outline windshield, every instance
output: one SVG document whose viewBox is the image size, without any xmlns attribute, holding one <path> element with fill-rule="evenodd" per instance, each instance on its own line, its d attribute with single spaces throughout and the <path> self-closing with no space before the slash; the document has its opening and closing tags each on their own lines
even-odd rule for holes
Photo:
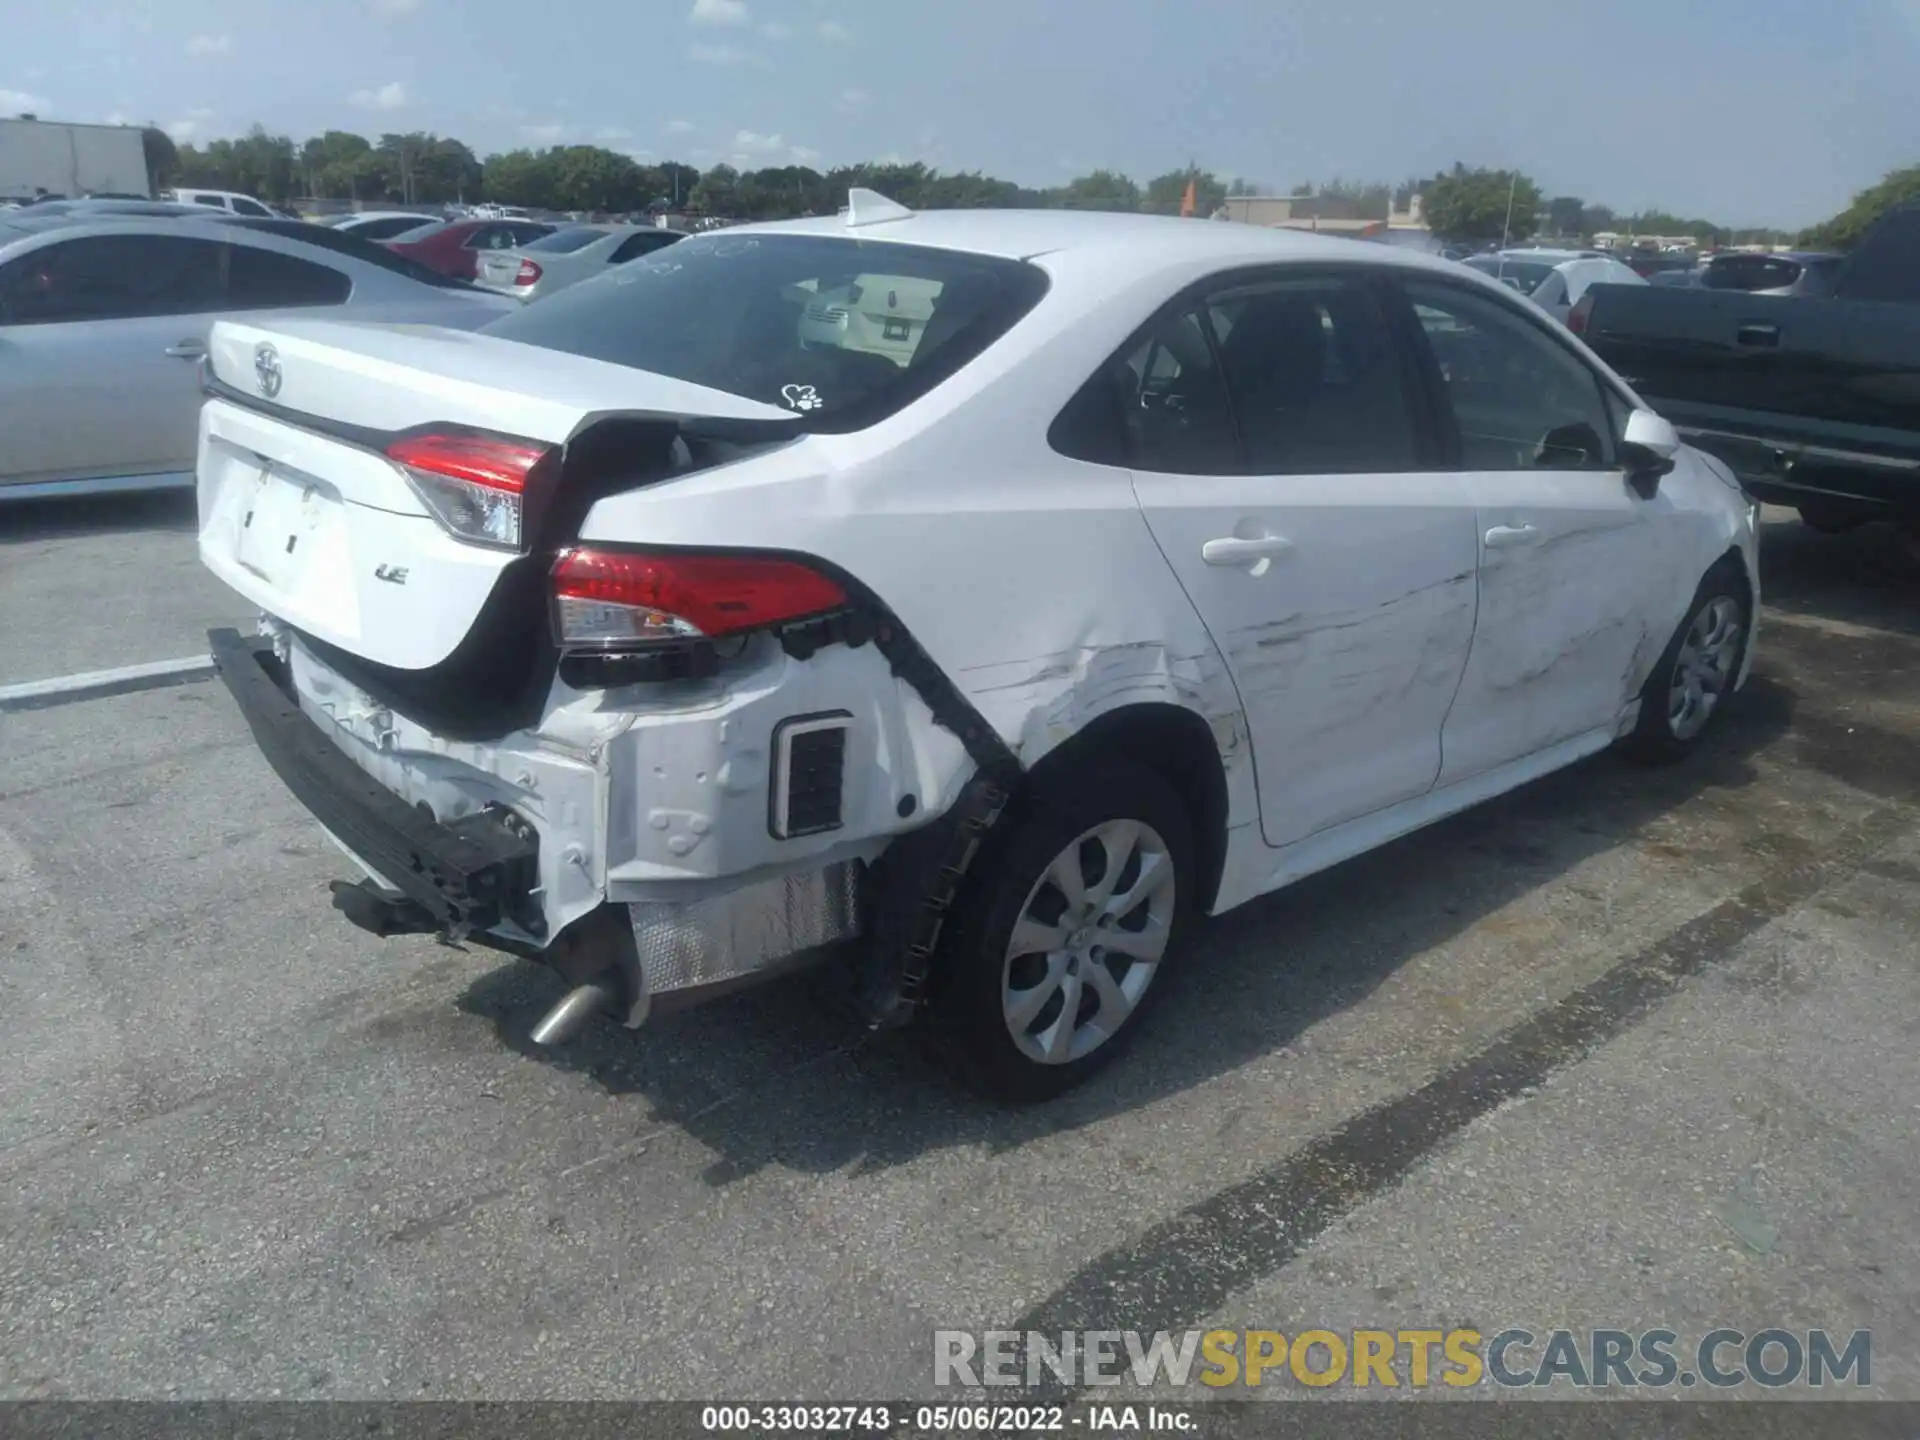
<svg viewBox="0 0 1920 1440">
<path fill-rule="evenodd" d="M 1492 255 L 1474 257 L 1466 261 L 1468 265 L 1525 293 L 1532 293 L 1554 272 L 1555 266 L 1544 262 L 1518 260 Z"/>
<path fill-rule="evenodd" d="M 841 431 L 863 428 L 894 412 L 958 369 L 1020 319 L 1045 292 L 1044 272 L 1019 261 L 884 242 L 796 235 L 726 235 L 689 238 L 487 325 L 491 335 L 665 375 L 795 411 L 809 429 Z"/>
<path fill-rule="evenodd" d="M 594 227 L 577 227 L 557 231 L 518 247 L 523 251 L 546 253 L 571 253 L 579 250 L 606 236 L 610 232 Z"/>
</svg>

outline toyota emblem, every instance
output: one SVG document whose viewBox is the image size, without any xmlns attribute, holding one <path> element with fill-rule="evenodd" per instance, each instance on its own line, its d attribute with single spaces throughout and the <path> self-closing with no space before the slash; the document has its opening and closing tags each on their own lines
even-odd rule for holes
<svg viewBox="0 0 1920 1440">
<path fill-rule="evenodd" d="M 275 347 L 270 344 L 263 343 L 256 346 L 254 353 L 254 369 L 259 389 L 264 396 L 270 399 L 277 396 L 282 386 L 282 371 L 280 357 Z"/>
</svg>

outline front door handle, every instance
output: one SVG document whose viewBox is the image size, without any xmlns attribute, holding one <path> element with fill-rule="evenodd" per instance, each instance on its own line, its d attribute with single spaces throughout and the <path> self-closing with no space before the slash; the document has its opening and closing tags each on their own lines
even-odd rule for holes
<svg viewBox="0 0 1920 1440">
<path fill-rule="evenodd" d="M 171 358 L 190 359 L 198 359 L 206 353 L 206 348 L 203 342 L 188 339 L 181 341 L 167 347 L 163 353 Z"/>
<path fill-rule="evenodd" d="M 1247 566 L 1288 553 L 1293 547 L 1290 541 L 1280 536 L 1265 536 L 1256 538 L 1225 537 L 1207 540 L 1202 546 L 1202 559 L 1209 565 L 1225 567 Z"/>
<path fill-rule="evenodd" d="M 1533 543 L 1538 537 L 1537 528 L 1529 524 L 1516 526 L 1495 526 L 1485 532 L 1485 546 L 1490 550 L 1512 548 Z"/>
<path fill-rule="evenodd" d="M 1780 340 L 1780 333 L 1777 325 L 1760 323 L 1747 323 L 1739 326 L 1736 332 L 1736 343 L 1743 346 L 1754 347 L 1778 347 Z"/>
</svg>

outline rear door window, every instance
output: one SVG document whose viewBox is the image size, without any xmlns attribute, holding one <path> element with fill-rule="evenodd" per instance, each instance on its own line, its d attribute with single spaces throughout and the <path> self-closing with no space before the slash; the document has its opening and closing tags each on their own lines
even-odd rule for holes
<svg viewBox="0 0 1920 1440">
<path fill-rule="evenodd" d="M 1244 445 L 1247 472 L 1262 475 L 1393 473 L 1418 469 L 1418 432 L 1399 353 L 1372 286 L 1334 278 L 1277 281 L 1210 296 L 1205 308 L 1216 335 L 1220 365 Z"/>
<path fill-rule="evenodd" d="M 249 245 L 229 246 L 228 307 L 235 310 L 269 308 L 341 305 L 347 301 L 353 286 L 346 274 L 320 264 Z"/>
<path fill-rule="evenodd" d="M 809 235 L 736 236 L 718 232 L 678 242 L 491 323 L 486 333 L 689 381 L 789 410 L 808 428 L 839 431 L 862 428 L 896 411 L 965 364 L 1019 320 L 1045 292 L 1045 273 L 1020 261 L 895 243 Z"/>
</svg>

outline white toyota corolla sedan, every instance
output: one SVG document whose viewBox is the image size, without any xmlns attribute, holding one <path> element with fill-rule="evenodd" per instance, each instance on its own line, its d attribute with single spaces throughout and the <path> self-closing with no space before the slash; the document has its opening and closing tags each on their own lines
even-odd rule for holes
<svg viewBox="0 0 1920 1440">
<path fill-rule="evenodd" d="M 211 339 L 198 466 L 201 555 L 218 576 L 265 611 L 259 635 L 213 633 L 222 675 L 273 768 L 366 876 L 334 883 L 335 906 L 373 934 L 439 933 L 545 959 L 568 987 L 533 1033 L 557 1044 L 599 1013 L 624 1022 L 820 959 L 839 965 L 871 1024 L 919 1021 L 979 1083 L 1008 1098 L 1055 1094 L 1107 1060 L 1177 974 L 1187 926 L 1613 745 L 1661 761 L 1695 747 L 1747 674 L 1757 602 L 1755 511 L 1721 463 L 1692 450 L 1576 339 L 1498 282 L 1409 252 L 1244 225 L 1073 212 L 913 212 L 858 190 L 841 216 L 702 234 L 472 333 L 291 318 L 221 321 Z M 808 308 L 858 287 L 862 324 L 823 328 Z"/>
</svg>

